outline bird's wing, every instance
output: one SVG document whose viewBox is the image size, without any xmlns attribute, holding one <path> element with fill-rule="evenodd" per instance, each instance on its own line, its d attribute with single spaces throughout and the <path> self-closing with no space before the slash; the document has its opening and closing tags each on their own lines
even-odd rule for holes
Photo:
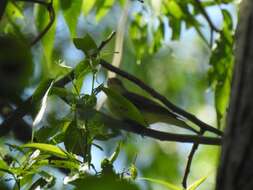
<svg viewBox="0 0 253 190">
<path fill-rule="evenodd" d="M 148 112 L 160 114 L 167 114 L 169 116 L 176 118 L 178 118 L 178 116 L 164 107 L 158 103 L 154 101 L 153 100 L 137 94 L 135 93 L 130 92 L 126 92 L 122 94 L 125 97 L 130 101 L 140 110 L 144 110 Z"/>
<path fill-rule="evenodd" d="M 174 125 L 190 130 L 194 132 L 198 132 L 193 128 L 191 127 L 177 115 L 174 113 L 170 111 L 158 103 L 148 98 L 142 96 L 135 93 L 129 92 L 124 92 L 123 95 L 125 97 L 137 107 L 143 114 L 148 122 L 149 123 L 163 122 Z M 155 117 L 151 117 L 154 115 L 155 115 Z"/>
<path fill-rule="evenodd" d="M 145 120 L 139 110 L 134 104 L 122 95 L 116 91 L 115 91 L 112 89 L 107 88 L 103 88 L 103 93 L 104 91 L 108 98 L 108 103 L 112 113 L 113 113 L 116 115 L 117 115 L 123 119 L 129 119 L 134 121 L 144 126 L 148 125 L 147 124 Z"/>
</svg>

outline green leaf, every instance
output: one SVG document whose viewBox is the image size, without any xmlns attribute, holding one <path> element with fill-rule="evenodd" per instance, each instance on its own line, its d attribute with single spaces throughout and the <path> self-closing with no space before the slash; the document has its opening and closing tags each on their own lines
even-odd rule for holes
<svg viewBox="0 0 253 190">
<path fill-rule="evenodd" d="M 85 54 L 85 55 L 89 57 L 95 54 L 97 50 L 97 46 L 95 42 L 92 37 L 88 34 L 87 34 L 82 38 L 74 38 L 73 40 L 74 44 L 78 50 L 79 49 L 82 50 Z"/>
<path fill-rule="evenodd" d="M 216 41 L 216 47 L 217 48 L 213 49 L 210 61 L 211 66 L 208 72 L 208 74 L 210 86 L 212 86 L 215 92 L 215 105 L 217 116 L 217 122 L 219 128 L 221 124 L 221 120 L 226 112 L 228 104 L 230 92 L 230 88 L 232 77 L 232 73 L 234 61 L 233 46 L 230 40 L 232 39 L 233 41 L 233 36 L 230 31 L 230 33 L 224 34 L 224 32 L 221 32 L 220 38 Z M 226 26 L 223 27 L 226 28 Z"/>
<path fill-rule="evenodd" d="M 45 34 L 41 40 L 43 48 L 43 56 L 42 73 L 43 71 L 46 76 L 50 75 L 49 76 L 53 75 L 54 71 L 52 68 L 52 67 L 54 63 L 52 60 L 52 55 L 55 39 L 55 35 L 57 19 L 57 14 L 53 24 L 50 28 L 48 32 Z M 48 24 L 50 20 L 48 12 L 44 5 L 36 5 L 35 8 L 36 21 L 35 21 L 38 31 L 38 33 L 44 30 L 45 28 Z M 59 1 L 53 1 L 53 6 L 55 13 L 57 13 L 59 8 Z"/>
<path fill-rule="evenodd" d="M 90 187 L 87 189 L 92 190 L 121 190 L 119 189 L 126 190 L 136 190 L 140 189 L 136 186 L 138 185 L 133 184 L 129 181 L 125 180 L 118 180 L 110 176 L 98 177 L 94 176 L 90 176 L 85 178 L 80 178 L 74 181 L 73 181 L 69 183 L 75 186 L 74 190 L 79 190 L 84 188 L 85 187 Z"/>
<path fill-rule="evenodd" d="M 84 128 L 78 128 L 77 124 L 73 121 L 68 127 L 65 133 L 64 138 L 64 144 L 66 148 L 66 150 L 75 154 L 85 157 L 85 156 L 87 153 L 87 148 L 88 146 L 87 141 L 87 137 L 86 132 Z"/>
<path fill-rule="evenodd" d="M 231 15 L 229 11 L 225 9 L 222 9 L 222 13 L 223 17 L 224 20 L 222 21 L 224 22 L 223 25 L 226 26 L 231 32 L 233 29 L 233 20 Z"/>
<path fill-rule="evenodd" d="M 1 159 L 1 156 L 0 159 L 0 176 L 1 178 L 2 174 L 1 172 L 6 173 L 12 174 L 13 173 L 5 161 Z"/>
<path fill-rule="evenodd" d="M 139 180 L 144 180 L 150 182 L 159 184 L 164 186 L 168 188 L 168 190 L 183 190 L 179 187 L 178 187 L 175 185 L 171 183 L 161 180 L 150 178 L 140 177 L 142 178 L 136 178 Z"/>
<path fill-rule="evenodd" d="M 33 123 L 33 126 L 37 126 L 42 119 L 46 109 L 48 95 L 53 85 L 53 80 L 50 85 L 44 95 L 41 102 L 41 106 L 39 111 L 36 116 Z"/>
<path fill-rule="evenodd" d="M 168 13 L 172 15 L 174 18 L 179 19 L 183 16 L 183 13 L 180 7 L 176 1 L 172 0 L 168 0 L 167 2 L 166 0 L 166 5 Z"/>
<path fill-rule="evenodd" d="M 64 61 L 58 60 L 60 61 L 55 61 L 53 65 L 52 64 L 51 69 L 54 71 L 50 72 L 50 74 L 51 78 L 55 78 L 60 77 L 69 73 L 72 69 L 73 68 L 64 64 Z"/>
<path fill-rule="evenodd" d="M 138 171 L 136 166 L 134 164 L 131 164 L 130 168 L 129 166 L 129 172 L 132 179 L 135 180 L 136 179 L 138 175 Z"/>
<path fill-rule="evenodd" d="M 58 144 L 62 142 L 63 142 L 64 137 L 63 133 L 64 134 L 72 119 L 72 115 L 70 116 L 68 115 L 63 118 L 59 120 L 57 119 L 49 119 L 48 121 L 48 125 L 42 127 L 35 132 L 35 138 L 39 143 Z"/>
<path fill-rule="evenodd" d="M 76 95 L 65 88 L 57 87 L 53 87 L 51 91 L 51 94 L 55 95 L 59 97 L 63 100 L 68 104 L 71 105 L 75 103 L 76 103 L 76 97 L 77 99 Z"/>
<path fill-rule="evenodd" d="M 119 154 L 121 146 L 121 143 L 119 142 L 115 150 L 109 159 L 109 160 L 113 165 L 114 162 L 117 158 Z"/>
<path fill-rule="evenodd" d="M 73 0 L 75 1 L 70 0 L 71 2 L 69 4 L 71 5 L 68 5 L 69 7 L 63 11 L 63 14 L 69 28 L 71 36 L 72 38 L 75 34 L 76 35 L 77 22 L 81 12 L 82 2 L 82 0 Z M 65 2 L 66 0 L 63 1 L 60 2 Z M 68 2 L 69 0 L 67 0 Z"/>
<path fill-rule="evenodd" d="M 99 6 L 96 14 L 96 20 L 99 22 L 108 12 L 112 7 L 114 4 L 115 0 L 104 0 L 102 4 L 99 4 L 102 6 Z"/>
<path fill-rule="evenodd" d="M 131 24 L 129 28 L 129 32 L 132 40 L 133 41 L 132 44 L 134 45 L 136 57 L 137 59 L 137 63 L 140 63 L 142 58 L 147 50 L 147 44 L 149 43 L 145 43 L 148 41 L 148 24 L 145 19 L 145 17 L 143 14 L 139 13 L 134 15 L 134 19 Z"/>
<path fill-rule="evenodd" d="M 181 21 L 177 19 L 170 19 L 169 24 L 172 29 L 172 35 L 171 39 L 174 40 L 179 40 L 181 33 Z"/>
<path fill-rule="evenodd" d="M 88 15 L 91 10 L 95 4 L 96 2 L 96 0 L 84 0 L 82 6 L 82 10 L 85 16 Z"/>
<path fill-rule="evenodd" d="M 49 164 L 55 167 L 60 168 L 64 168 L 72 170 L 78 170 L 80 166 L 77 162 L 69 160 L 50 160 Z"/>
<path fill-rule="evenodd" d="M 25 144 L 20 147 L 23 148 L 27 148 L 38 149 L 47 153 L 63 158 L 68 158 L 67 154 L 62 150 L 58 147 L 54 145 L 50 144 L 40 143 L 27 143 L 29 144 Z"/>
<path fill-rule="evenodd" d="M 60 4 L 63 11 L 64 11 L 68 9 L 72 6 L 73 1 L 71 0 L 62 0 L 61 2 L 60 0 Z"/>
<path fill-rule="evenodd" d="M 75 70 L 74 68 L 75 79 L 77 80 L 81 77 L 86 76 L 84 75 L 92 71 L 92 69 L 90 65 L 88 60 L 86 60 L 81 62 L 76 66 Z"/>
<path fill-rule="evenodd" d="M 9 2 L 7 5 L 6 10 L 5 10 L 7 15 L 15 19 L 23 19 L 24 17 L 23 13 L 22 12 L 13 2 Z"/>
<path fill-rule="evenodd" d="M 51 85 L 52 85 L 53 79 L 47 79 L 42 81 L 41 81 L 35 91 L 32 96 L 32 100 L 33 102 L 37 102 L 41 100 Z"/>
<path fill-rule="evenodd" d="M 207 178 L 206 176 L 204 177 L 203 177 L 196 181 L 187 188 L 187 190 L 196 190 L 198 186 L 199 187 Z"/>
<path fill-rule="evenodd" d="M 226 78 L 224 82 L 225 83 L 219 83 L 216 85 L 215 92 L 215 105 L 218 118 L 216 119 L 220 120 L 223 116 L 226 111 L 228 104 L 230 92 L 230 82 L 228 78 Z"/>
<path fill-rule="evenodd" d="M 89 60 L 85 59 L 87 60 L 83 61 L 77 65 L 74 71 L 75 75 L 75 80 L 73 81 L 73 85 L 74 83 L 76 90 L 77 88 L 78 92 L 80 92 L 84 81 L 84 77 L 87 76 L 85 75 L 92 71 L 92 68 L 90 64 L 89 65 Z"/>
</svg>

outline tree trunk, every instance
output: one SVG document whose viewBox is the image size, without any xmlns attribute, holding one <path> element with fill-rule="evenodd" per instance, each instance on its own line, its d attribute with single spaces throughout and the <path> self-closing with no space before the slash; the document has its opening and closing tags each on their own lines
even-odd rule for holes
<svg viewBox="0 0 253 190">
<path fill-rule="evenodd" d="M 240 14 L 236 36 L 235 64 L 234 71 L 231 94 L 230 105 L 228 114 L 227 127 L 225 130 L 225 135 L 222 148 L 220 167 L 218 172 L 216 190 L 253 190 L 253 0 L 244 0 L 241 5 Z"/>
</svg>

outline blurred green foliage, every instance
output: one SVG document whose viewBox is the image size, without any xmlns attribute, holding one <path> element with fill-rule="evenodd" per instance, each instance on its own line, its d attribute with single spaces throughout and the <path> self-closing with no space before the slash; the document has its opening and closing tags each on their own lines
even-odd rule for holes
<svg viewBox="0 0 253 190">
<path fill-rule="evenodd" d="M 111 125 L 127 125 L 122 121 L 108 117 L 102 107 L 102 112 L 96 110 L 101 100 L 101 86 L 106 80 L 107 72 L 98 65 L 102 57 L 110 62 L 114 56 L 118 55 L 112 44 L 113 40 L 102 50 L 98 49 L 99 45 L 119 24 L 121 14 L 127 10 L 128 20 L 124 24 L 126 28 L 123 35 L 124 41 L 120 68 L 140 78 L 176 104 L 199 117 L 204 121 L 213 125 L 217 122 L 217 127 L 224 128 L 224 119 L 229 100 L 230 88 L 234 59 L 233 54 L 235 22 L 232 16 L 238 14 L 230 8 L 235 6 L 232 0 L 206 1 L 184 0 L 147 0 L 143 2 L 135 0 L 107 0 L 103 1 L 97 0 L 28 1 L 9 0 L 0 2 L 0 100 L 1 120 L 5 118 L 13 108 L 20 106 L 27 97 L 32 95 L 32 102 L 37 106 L 30 106 L 27 113 L 32 117 L 25 120 L 28 125 L 34 125 L 30 120 L 38 117 L 38 112 L 44 115 L 33 128 L 34 142 L 24 144 L 13 139 L 11 134 L 0 140 L 0 189 L 36 189 L 37 187 L 55 189 L 82 189 L 87 186 L 91 189 L 168 189 L 172 186 L 182 190 L 180 183 L 184 172 L 189 146 L 168 142 L 160 142 L 144 137 L 138 137 L 107 127 Z M 194 160 L 190 179 L 191 189 L 213 189 L 215 170 L 217 166 L 218 147 L 201 147 Z M 125 80 L 123 81 L 130 90 L 149 96 L 130 82 Z M 54 168 L 62 169 L 64 175 L 61 179 L 50 170 Z M 50 27 L 33 46 L 28 45 L 39 37 L 51 21 Z M 153 128 L 162 129 L 162 124 L 154 124 Z M 209 23 L 206 14 L 213 22 L 215 28 Z M 122 141 L 121 146 L 114 147 L 117 141 Z M 221 23 L 216 23 L 216 17 L 220 17 Z M 211 14 L 210 9 L 220 13 Z M 138 180 L 140 176 L 149 180 Z M 69 81 L 62 85 L 59 81 Z M 42 102 L 46 94 L 47 101 Z"/>
</svg>

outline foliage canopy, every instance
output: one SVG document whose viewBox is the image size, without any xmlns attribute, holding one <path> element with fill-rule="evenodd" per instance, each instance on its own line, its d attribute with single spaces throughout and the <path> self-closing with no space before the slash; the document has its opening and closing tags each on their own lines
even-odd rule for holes
<svg viewBox="0 0 253 190">
<path fill-rule="evenodd" d="M 175 190 L 184 189 L 178 183 L 181 165 L 180 151 L 169 151 L 162 143 L 151 143 L 149 139 L 141 142 L 145 136 L 165 141 L 187 142 L 194 144 L 186 166 L 190 167 L 193 156 L 199 144 L 219 145 L 229 98 L 234 57 L 233 52 L 235 20 L 231 8 L 233 4 L 232 0 L 210 0 L 205 1 L 195 0 L 146 0 L 142 1 L 132 0 L 106 0 L 102 1 L 90 0 L 44 0 L 3 0 L 0 4 L 0 77 L 0 103 L 2 122 L 0 126 L 1 137 L 0 172 L 1 179 L 0 188 L 13 189 L 61 188 L 80 189 L 87 187 L 91 189 L 154 189 L 158 185 Z M 115 73 L 122 78 L 128 89 L 145 95 L 145 97 L 156 99 L 163 107 L 171 111 L 193 128 L 195 132 L 171 127 L 168 131 L 150 128 L 137 107 L 119 94 L 105 87 L 109 72 Z M 187 42 L 179 43 L 185 33 L 190 32 L 196 36 L 197 50 L 202 51 L 199 60 L 203 58 L 206 65 L 200 64 L 193 66 L 194 62 L 190 60 L 183 65 L 174 60 L 176 49 L 182 54 L 187 51 Z M 214 103 L 217 119 L 216 129 L 184 109 L 194 112 L 202 104 L 206 103 L 202 95 L 208 87 L 214 92 Z M 103 92 L 115 104 L 123 110 L 124 118 L 115 117 L 106 110 L 106 106 L 100 106 L 104 101 L 102 97 Z M 184 172 L 183 186 L 188 190 L 197 189 L 209 177 L 201 175 L 194 178 L 192 185 L 187 186 L 188 168 Z M 211 11 L 215 10 L 222 20 L 219 26 L 214 23 Z M 189 91 L 192 104 L 182 101 Z M 18 141 L 7 139 L 10 131 L 16 136 Z M 138 160 L 142 153 L 148 158 L 138 165 Z M 139 134 L 141 139 L 128 133 L 123 131 Z M 168 147 L 175 150 L 175 144 L 169 143 Z M 121 60 L 114 66 L 116 56 Z M 170 93 L 168 97 L 161 94 Z M 188 70 L 193 72 L 184 75 Z M 164 72 L 172 70 L 169 74 Z M 212 150 L 210 154 L 216 154 Z M 173 43 L 177 44 L 175 49 Z M 149 86 L 158 87 L 154 89 Z M 124 158 L 120 157 L 124 153 Z"/>
</svg>

